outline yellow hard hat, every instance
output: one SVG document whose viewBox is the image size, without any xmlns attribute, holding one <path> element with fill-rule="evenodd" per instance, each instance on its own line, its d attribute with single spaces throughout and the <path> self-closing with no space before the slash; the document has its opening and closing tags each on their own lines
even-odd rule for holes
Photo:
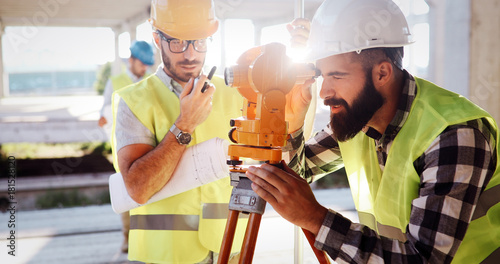
<svg viewBox="0 0 500 264">
<path fill-rule="evenodd" d="M 218 22 L 215 17 L 215 12 L 213 0 L 152 0 L 151 9 L 151 15 L 150 22 L 152 26 L 170 36 L 178 39 L 187 40 L 204 39 L 214 34 L 218 28 Z"/>
</svg>

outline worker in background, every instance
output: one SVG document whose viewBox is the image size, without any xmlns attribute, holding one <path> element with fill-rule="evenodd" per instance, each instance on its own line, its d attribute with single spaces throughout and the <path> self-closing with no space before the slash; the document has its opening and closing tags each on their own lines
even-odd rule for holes
<svg viewBox="0 0 500 264">
<path fill-rule="evenodd" d="M 500 182 L 498 154 L 499 131 L 496 122 L 488 113 L 465 98 L 412 75 L 402 67 L 403 46 L 411 43 L 409 30 L 406 19 L 396 4 L 389 0 L 327 0 L 320 6 L 312 22 L 309 41 L 310 57 L 315 61 L 323 79 L 320 96 L 330 108 L 331 119 L 329 124 L 313 138 L 304 144 L 301 130 L 302 120 L 290 121 L 289 166 L 282 170 L 266 164 L 249 168 L 247 175 L 253 182 L 253 189 L 287 220 L 316 234 L 315 246 L 340 263 L 498 263 L 500 256 Z M 345 167 L 360 223 L 354 223 L 335 211 L 324 207 L 316 201 L 308 183 L 345 165 Z M 303 86 L 300 95 L 293 100 L 296 113 L 304 112 L 311 94 Z"/>
<path fill-rule="evenodd" d="M 128 60 L 128 67 L 120 74 L 110 77 L 106 84 L 103 96 L 104 98 L 104 102 L 100 112 L 100 118 L 98 122 L 99 127 L 103 127 L 107 124 L 110 124 L 112 120 L 111 113 L 111 96 L 113 92 L 124 87 L 139 81 L 143 79 L 149 67 L 154 64 L 154 57 L 153 50 L 150 44 L 144 41 L 134 41 L 130 47 L 131 56 Z"/>
<path fill-rule="evenodd" d="M 111 107 L 112 93 L 122 88 L 139 81 L 145 77 L 146 72 L 149 67 L 154 64 L 154 56 L 152 46 L 144 41 L 134 41 L 130 47 L 131 56 L 128 60 L 128 66 L 125 71 L 117 75 L 110 77 L 106 84 L 104 94 L 104 102 L 100 112 L 100 119 L 97 121 L 99 126 L 105 129 L 107 137 L 109 137 L 111 133 L 112 111 Z M 128 212 L 120 213 L 122 224 L 122 232 L 124 236 L 123 242 L 120 250 L 125 253 L 128 252 L 128 240 L 130 221 L 130 217 Z"/>
<path fill-rule="evenodd" d="M 202 71 L 211 36 L 218 30 L 218 23 L 215 16 L 213 0 L 172 0 L 166 1 L 152 0 L 150 21 L 153 27 L 153 39 L 160 52 L 162 61 L 156 72 L 141 82 L 115 92 L 113 102 L 117 110 L 115 118 L 113 154 L 117 160 L 114 164 L 116 169 L 121 172 L 129 195 L 139 204 L 144 204 L 158 191 L 167 184 L 187 147 L 217 137 L 228 139 L 229 120 L 242 115 L 241 109 L 243 101 L 237 90 L 226 86 L 221 78 L 213 77 L 207 89 L 202 93 L 203 84 L 209 81 Z M 232 190 L 229 177 L 165 199 L 139 207 L 130 211 L 131 218 L 128 259 L 149 263 L 215 263 L 221 246 L 228 214 L 228 204 Z M 237 230 L 230 263 L 237 262 L 247 219 L 239 221 Z"/>
</svg>

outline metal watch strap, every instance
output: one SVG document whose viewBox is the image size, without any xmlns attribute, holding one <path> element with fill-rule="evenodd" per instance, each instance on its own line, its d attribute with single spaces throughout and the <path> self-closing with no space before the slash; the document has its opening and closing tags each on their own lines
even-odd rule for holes
<svg viewBox="0 0 500 264">
<path fill-rule="evenodd" d="M 177 137 L 178 134 L 182 132 L 175 124 L 175 122 L 171 127 L 169 131 L 171 132 Z"/>
<path fill-rule="evenodd" d="M 183 131 L 178 128 L 174 123 L 170 129 L 170 132 L 172 132 L 176 138 L 179 144 L 183 145 L 187 145 L 190 143 L 191 139 L 191 134 Z M 183 135 L 188 135 L 189 139 L 188 142 L 182 142 L 181 136 Z"/>
</svg>

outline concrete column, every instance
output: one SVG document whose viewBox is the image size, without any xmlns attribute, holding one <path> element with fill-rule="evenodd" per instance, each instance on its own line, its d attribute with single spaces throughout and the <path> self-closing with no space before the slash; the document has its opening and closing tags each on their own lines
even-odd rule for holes
<svg viewBox="0 0 500 264">
<path fill-rule="evenodd" d="M 294 18 L 304 18 L 304 0 L 295 0 L 294 3 Z"/>
<path fill-rule="evenodd" d="M 119 35 L 121 34 L 121 30 L 114 28 L 112 29 L 115 35 L 115 59 L 112 66 L 112 73 L 110 74 L 114 75 L 119 74 L 121 71 L 121 59 L 119 55 Z"/>
<path fill-rule="evenodd" d="M 226 64 L 226 38 L 225 23 L 225 19 L 220 19 L 219 22 L 219 29 L 221 41 L 220 50 L 221 57 L 220 59 L 221 61 L 219 69 L 216 71 L 220 74 L 223 74 L 225 70 Z"/>
<path fill-rule="evenodd" d="M 445 37 L 443 74 L 444 88 L 460 94 L 469 98 L 469 56 L 470 48 L 469 44 L 470 32 L 470 4 L 471 0 L 448 0 L 446 2 L 445 33 L 444 31 Z"/>
<path fill-rule="evenodd" d="M 152 37 L 153 44 L 152 42 L 154 53 L 154 58 L 155 62 L 153 66 L 151 67 L 151 71 L 152 73 L 156 72 L 157 69 L 160 64 L 163 64 L 161 56 L 161 51 L 158 46 L 157 48 L 155 42 L 154 44 L 154 40 Z"/>
<path fill-rule="evenodd" d="M 429 65 L 427 71 L 428 75 L 427 79 L 447 89 L 468 97 L 469 93 L 468 85 L 469 81 L 469 53 L 470 49 L 469 45 L 470 23 L 470 4 L 471 0 L 425 0 L 430 7 L 429 14 Z"/>
<path fill-rule="evenodd" d="M 429 6 L 429 46 L 430 44 L 429 55 L 428 79 L 440 86 L 444 86 L 444 70 L 445 40 L 445 35 L 446 27 L 445 23 L 446 11 L 446 0 L 425 0 Z"/>
<path fill-rule="evenodd" d="M 294 225 L 294 264 L 303 264 L 304 251 L 303 250 L 303 236 L 300 227 Z M 304 0 L 295 0 L 294 11 L 294 18 L 304 18 Z M 314 110 L 315 110 L 315 101 L 312 108 Z M 307 112 L 310 113 L 310 111 Z"/>
<path fill-rule="evenodd" d="M 263 24 L 255 21 L 252 21 L 254 26 L 254 44 L 255 46 L 259 46 L 262 45 L 262 40 L 261 42 L 262 34 Z"/>
<path fill-rule="evenodd" d="M 138 25 L 134 25 L 134 26 L 129 27 L 128 31 L 130 35 L 130 37 L 131 43 L 137 39 L 137 28 L 136 26 Z"/>
<path fill-rule="evenodd" d="M 161 56 L 161 52 L 159 48 L 159 46 L 157 49 L 153 39 L 153 44 L 152 42 L 154 53 L 154 64 L 150 69 L 150 70 L 152 73 L 156 72 L 157 69 L 159 65 L 163 63 L 162 60 Z"/>
<path fill-rule="evenodd" d="M 2 41 L 4 30 L 4 26 L 1 20 L 0 21 L 0 98 L 7 97 L 9 94 L 8 82 L 8 78 L 3 78 L 7 76 L 4 72 L 3 61 L 3 54 L 2 50 L 3 45 Z"/>
<path fill-rule="evenodd" d="M 475 0 L 471 2 L 471 19 L 470 42 L 470 99 L 490 113 L 497 121 L 500 121 L 500 85 L 500 18 L 497 14 L 500 14 L 500 0 Z"/>
</svg>

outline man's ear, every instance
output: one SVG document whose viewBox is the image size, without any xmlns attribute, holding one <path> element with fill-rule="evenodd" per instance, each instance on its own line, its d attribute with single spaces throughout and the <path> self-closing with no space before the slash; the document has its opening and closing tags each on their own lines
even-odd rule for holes
<svg viewBox="0 0 500 264">
<path fill-rule="evenodd" d="M 375 86 L 378 87 L 386 85 L 391 79 L 393 77 L 394 71 L 393 65 L 390 62 L 384 61 L 373 67 L 373 74 L 374 76 L 373 81 Z"/>
<path fill-rule="evenodd" d="M 151 34 L 153 34 L 153 37 L 154 43 L 157 49 L 160 49 L 160 37 L 158 33 L 158 32 L 155 31 Z"/>
</svg>

